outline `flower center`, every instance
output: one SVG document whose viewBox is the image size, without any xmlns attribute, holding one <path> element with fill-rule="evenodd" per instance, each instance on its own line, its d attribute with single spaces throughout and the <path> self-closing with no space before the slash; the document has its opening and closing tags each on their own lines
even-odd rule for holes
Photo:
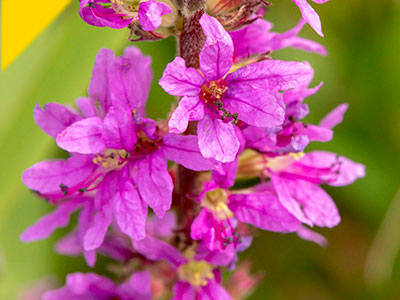
<svg viewBox="0 0 400 300">
<path fill-rule="evenodd" d="M 223 94 L 227 91 L 228 87 L 227 88 L 224 78 L 217 80 L 205 83 L 201 88 L 200 99 L 214 111 L 218 112 L 222 120 L 226 122 L 231 122 L 236 125 L 238 121 L 238 113 L 234 113 L 232 114 L 224 108 L 224 104 L 222 98 Z"/>
<path fill-rule="evenodd" d="M 108 149 L 103 152 L 99 154 L 93 159 L 93 163 L 97 164 L 108 170 L 119 170 L 129 161 L 130 153 L 129 153 L 124 150 Z"/>
<path fill-rule="evenodd" d="M 209 279 L 213 279 L 214 277 L 212 270 L 212 266 L 203 260 L 199 261 L 194 260 L 194 251 L 191 249 L 185 251 L 184 257 L 188 258 L 189 262 L 180 266 L 178 270 L 178 275 L 181 280 L 189 283 L 195 287 L 206 286 Z"/>
<path fill-rule="evenodd" d="M 206 195 L 202 200 L 202 205 L 215 215 L 215 217 L 220 220 L 225 220 L 233 217 L 233 213 L 232 212 L 227 205 L 228 200 L 227 198 L 227 194 L 225 190 L 219 188 L 214 190 L 213 190 L 206 193 Z"/>
</svg>

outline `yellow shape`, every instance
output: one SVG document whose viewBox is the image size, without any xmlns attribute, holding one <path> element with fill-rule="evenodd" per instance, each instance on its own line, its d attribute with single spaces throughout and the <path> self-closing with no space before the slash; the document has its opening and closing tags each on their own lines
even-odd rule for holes
<svg viewBox="0 0 400 300">
<path fill-rule="evenodd" d="M 5 68 L 32 42 L 55 18 L 72 0 L 1 0 L 1 69 Z"/>
</svg>

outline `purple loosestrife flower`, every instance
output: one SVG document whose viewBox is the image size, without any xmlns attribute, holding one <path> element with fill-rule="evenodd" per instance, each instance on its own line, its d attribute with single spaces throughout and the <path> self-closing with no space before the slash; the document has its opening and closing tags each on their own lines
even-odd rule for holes
<svg viewBox="0 0 400 300">
<path fill-rule="evenodd" d="M 340 221 L 340 217 L 336 207 L 332 199 L 319 185 L 326 184 L 333 186 L 342 186 L 350 184 L 357 179 L 365 176 L 365 169 L 363 165 L 353 162 L 348 159 L 329 152 L 316 151 L 308 153 L 293 153 L 282 155 L 261 154 L 251 150 L 246 150 L 239 159 L 239 168 L 238 172 L 241 176 L 252 173 L 258 173 L 263 178 L 270 178 L 280 202 L 295 218 L 301 222 L 310 226 L 316 225 L 322 227 L 335 227 Z"/>
<path fill-rule="evenodd" d="M 149 272 L 137 272 L 131 276 L 129 280 L 120 285 L 117 285 L 109 279 L 93 273 L 89 273 L 85 274 L 81 273 L 68 274 L 65 286 L 57 290 L 46 292 L 43 297 L 43 300 L 64 300 L 68 299 L 75 300 L 101 300 L 108 299 L 131 300 L 151 300 L 151 282 Z"/>
<path fill-rule="evenodd" d="M 288 47 L 300 49 L 309 52 L 314 52 L 325 56 L 327 53 L 326 49 L 320 44 L 310 40 L 299 37 L 297 35 L 305 24 L 305 22 L 302 18 L 297 25 L 292 29 L 281 34 L 272 32 L 273 24 L 263 19 L 257 19 L 256 21 L 240 30 L 230 32 L 234 46 L 234 60 L 239 61 L 255 55 L 260 55 L 279 50 Z"/>
<path fill-rule="evenodd" d="M 117 0 L 80 0 L 79 9 L 79 13 L 82 19 L 89 24 L 94 26 L 105 27 L 105 26 L 118 29 L 127 27 L 133 22 L 138 20 L 141 27 L 144 31 L 152 31 L 158 28 L 162 22 L 162 16 L 173 13 L 171 7 L 162 1 L 149 0 L 147 1 Z"/>
<path fill-rule="evenodd" d="M 312 7 L 307 1 L 308 0 L 292 0 L 299 8 L 304 19 L 319 35 L 323 37 L 323 35 L 321 27 L 320 17 L 319 16 Z M 314 2 L 318 4 L 322 4 L 330 0 L 311 0 Z"/>
<path fill-rule="evenodd" d="M 251 125 L 262 127 L 272 127 L 280 125 L 284 119 L 284 113 L 283 109 L 276 99 L 276 93 L 281 90 L 287 90 L 299 86 L 308 81 L 312 74 L 312 70 L 309 65 L 304 63 L 269 60 L 251 64 L 229 73 L 232 67 L 234 50 L 232 40 L 230 36 L 216 19 L 205 14 L 200 18 L 200 23 L 206 36 L 206 42 L 200 54 L 200 72 L 192 68 L 186 68 L 184 60 L 178 57 L 167 66 L 159 84 L 170 94 L 183 97 L 177 108 L 173 113 L 169 122 L 170 132 L 181 133 L 185 131 L 189 121 L 199 121 L 197 128 L 199 147 L 204 157 L 211 158 L 221 162 L 229 162 L 234 160 L 239 148 L 239 144 L 234 125 L 229 122 L 240 120 Z"/>
<path fill-rule="evenodd" d="M 84 237 L 84 250 L 90 251 L 100 247 L 108 228 L 114 218 L 120 230 L 134 239 L 142 239 L 145 235 L 145 222 L 147 214 L 147 206 L 151 207 L 158 216 L 162 217 L 171 206 L 173 183 L 167 167 L 167 158 L 196 171 L 212 169 L 214 165 L 202 157 L 197 145 L 197 137 L 168 134 L 159 129 L 154 121 L 143 117 L 144 106 L 151 80 L 151 74 L 148 61 L 135 47 L 126 49 L 124 57 L 114 58 L 110 50 L 105 49 L 100 52 L 96 60 L 93 76 L 89 90 L 89 98 L 78 99 L 78 104 L 84 117 L 77 115 L 66 120 L 65 114 L 57 114 L 68 110 L 59 105 L 51 105 L 43 110 L 36 108 L 35 120 L 44 131 L 56 137 L 57 143 L 61 148 L 70 152 L 71 158 L 64 160 L 46 161 L 36 164 L 23 173 L 23 183 L 57 206 L 56 215 L 61 209 L 62 218 L 49 217 L 54 223 L 52 229 L 67 225 L 69 213 L 77 209 L 78 201 L 82 195 L 94 196 L 92 212 L 88 214 L 94 216 L 87 227 Z M 43 222 L 39 223 L 28 229 L 21 237 L 25 242 L 47 237 L 52 230 L 47 229 L 42 232 Z"/>
</svg>

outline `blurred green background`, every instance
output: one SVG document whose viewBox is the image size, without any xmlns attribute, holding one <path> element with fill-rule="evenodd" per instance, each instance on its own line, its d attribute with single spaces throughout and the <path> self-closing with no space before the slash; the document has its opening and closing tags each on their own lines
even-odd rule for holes
<svg viewBox="0 0 400 300">
<path fill-rule="evenodd" d="M 328 189 L 340 209 L 343 221 L 337 228 L 319 231 L 329 239 L 330 246 L 326 249 L 301 240 L 293 235 L 261 233 L 245 256 L 253 259 L 253 272 L 263 272 L 265 278 L 250 299 L 319 299 L 400 299 L 400 260 L 398 254 L 400 243 L 400 196 L 395 196 L 400 184 L 400 6 L 400 2 L 393 0 L 338 0 L 314 6 L 321 16 L 325 38 L 321 39 L 307 26 L 300 35 L 319 41 L 327 47 L 330 55 L 323 57 L 294 50 L 284 50 L 274 54 L 275 58 L 309 61 L 315 69 L 315 84 L 321 81 L 326 82 L 319 93 L 308 100 L 311 110 L 308 121 L 317 122 L 340 102 L 350 102 L 350 108 L 343 123 L 336 128 L 334 141 L 327 144 L 314 144 L 310 148 L 334 151 L 367 165 L 367 177 L 348 187 Z M 108 47 L 121 54 L 127 44 L 128 31 L 91 27 L 82 22 L 77 13 L 77 3 L 68 7 L 13 64 L 0 74 L 1 109 L 0 114 L 0 300 L 16 299 L 18 293 L 51 274 L 62 283 L 67 272 L 88 270 L 81 258 L 62 257 L 53 252 L 53 245 L 66 231 L 60 230 L 48 240 L 25 245 L 19 241 L 19 235 L 25 228 L 51 209 L 49 205 L 34 197 L 22 184 L 20 178 L 23 170 L 39 160 L 60 155 L 53 140 L 43 133 L 33 122 L 32 111 L 35 103 L 43 104 L 47 102 L 73 103 L 78 96 L 85 96 L 95 55 L 101 47 Z M 169 39 L 158 42 L 136 44 L 147 54 L 152 55 L 155 78 L 149 101 L 148 112 L 151 117 L 164 118 L 173 100 L 163 92 L 157 83 L 166 64 L 173 59 L 175 52 L 174 40 Z M 295 26 L 301 14 L 290 0 L 275 0 L 267 18 L 277 25 L 275 30 L 281 32 Z M 101 269 L 104 264 L 101 260 L 97 268 Z"/>
</svg>

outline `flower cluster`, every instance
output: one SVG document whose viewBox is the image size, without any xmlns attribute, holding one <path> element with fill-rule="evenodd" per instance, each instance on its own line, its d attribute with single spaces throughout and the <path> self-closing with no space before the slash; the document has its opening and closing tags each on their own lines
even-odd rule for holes
<svg viewBox="0 0 400 300">
<path fill-rule="evenodd" d="M 320 90 L 321 84 L 310 89 L 314 69 L 306 62 L 273 60 L 271 53 L 287 46 L 324 55 L 327 51 L 320 44 L 297 36 L 306 21 L 322 36 L 319 18 L 306 0 L 295 1 L 304 16 L 294 28 L 282 34 L 271 32 L 272 24 L 264 20 L 266 1 L 254 0 L 165 1 L 81 0 L 79 12 L 83 20 L 92 25 L 119 28 L 129 27 L 140 39 L 159 39 L 174 34 L 181 42 L 194 41 L 180 48 L 181 52 L 165 69 L 159 83 L 166 92 L 177 97 L 177 102 L 166 121 L 154 121 L 146 116 L 145 108 L 152 80 L 151 59 L 134 47 L 128 47 L 120 58 L 108 49 L 101 49 L 97 55 L 87 97 L 76 99 L 76 109 L 55 103 L 34 107 L 34 119 L 39 127 L 56 140 L 57 146 L 69 153 L 69 158 L 39 162 L 25 171 L 21 178 L 26 186 L 55 207 L 54 211 L 42 218 L 23 233 L 21 239 L 26 242 L 47 238 L 58 228 L 67 226 L 72 213 L 78 212 L 78 221 L 75 228 L 57 243 L 56 252 L 66 255 L 83 255 L 89 266 L 95 266 L 97 254 L 112 257 L 122 268 L 114 271 L 120 285 L 101 275 L 76 273 L 69 275 L 63 288 L 45 293 L 44 299 L 124 299 L 128 300 L 167 299 L 181 300 L 212 299 L 218 300 L 243 299 L 249 295 L 260 278 L 249 274 L 249 265 L 239 263 L 238 253 L 247 249 L 251 244 L 256 228 L 281 233 L 295 233 L 303 239 L 326 245 L 325 237 L 309 229 L 315 226 L 332 228 L 341 221 L 334 202 L 320 185 L 342 186 L 350 184 L 365 174 L 364 166 L 333 153 L 319 151 L 305 152 L 306 145 L 313 141 L 326 142 L 332 140 L 334 127 L 341 122 L 348 105 L 343 103 L 327 115 L 318 125 L 307 124 L 302 121 L 309 111 L 304 99 Z M 226 282 L 221 278 L 224 271 L 234 272 Z"/>
</svg>

